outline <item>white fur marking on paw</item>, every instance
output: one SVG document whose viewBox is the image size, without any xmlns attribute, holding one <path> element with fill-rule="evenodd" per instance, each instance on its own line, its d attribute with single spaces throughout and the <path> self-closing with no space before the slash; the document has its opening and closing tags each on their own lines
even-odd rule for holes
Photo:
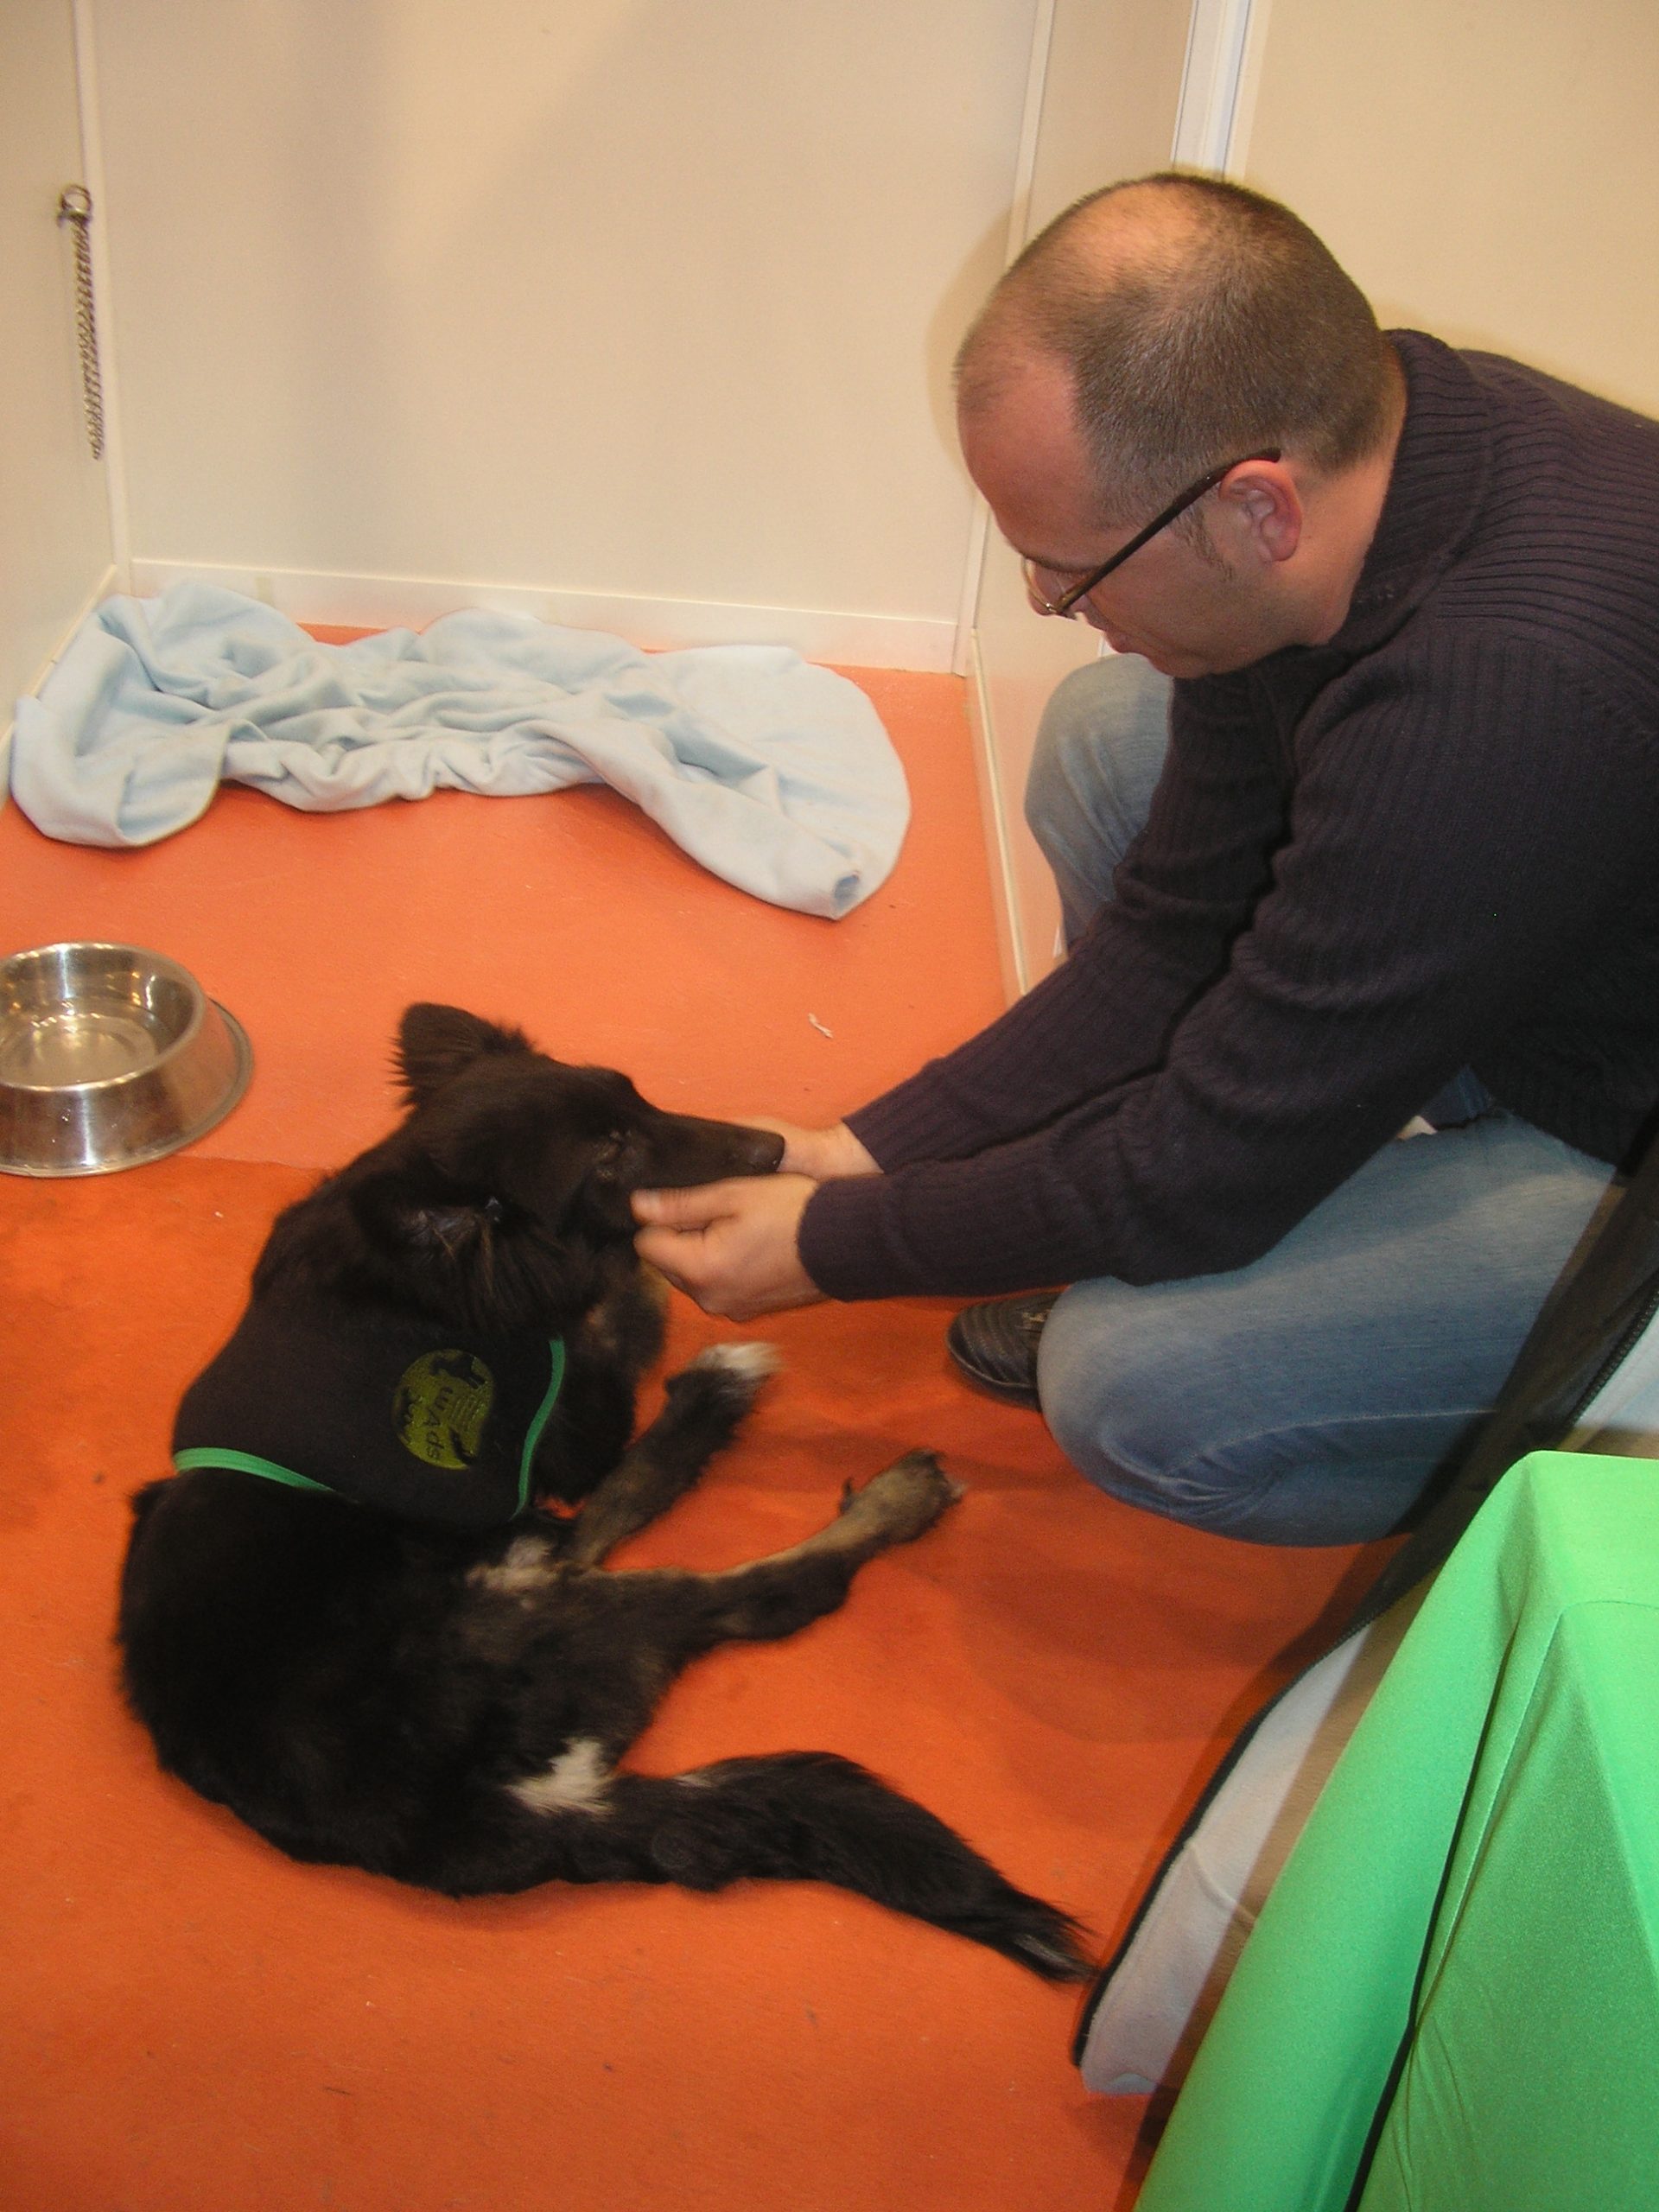
<svg viewBox="0 0 1659 2212">
<path fill-rule="evenodd" d="M 724 1370 L 742 1382 L 756 1387 L 781 1367 L 781 1356 L 771 1344 L 752 1340 L 715 1344 L 698 1353 L 690 1363 L 691 1368 Z"/>
<path fill-rule="evenodd" d="M 512 1794 L 533 1812 L 549 1814 L 564 1811 L 604 1812 L 609 1809 L 607 1801 L 611 1770 L 600 1744 L 595 1739 L 575 1739 L 543 1774 L 531 1777 L 508 1786 Z"/>
<path fill-rule="evenodd" d="M 467 1575 L 469 1584 L 509 1596 L 526 1596 L 543 1586 L 551 1579 L 553 1571 L 549 1545 L 534 1535 L 515 1537 L 499 1562 L 472 1567 Z"/>
</svg>

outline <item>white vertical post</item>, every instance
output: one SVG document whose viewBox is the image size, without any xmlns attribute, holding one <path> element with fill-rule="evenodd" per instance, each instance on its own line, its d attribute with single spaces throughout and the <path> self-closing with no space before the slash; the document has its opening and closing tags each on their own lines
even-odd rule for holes
<svg viewBox="0 0 1659 2212">
<path fill-rule="evenodd" d="M 1253 10 L 1252 0 L 1194 0 L 1173 155 L 1176 165 L 1226 175 L 1234 155 L 1234 137 Z"/>
<path fill-rule="evenodd" d="M 1030 205 L 1057 0 L 1039 0 L 1034 17 L 1027 78 L 1014 170 L 1011 209 L 1004 253 L 1004 266 L 1012 262 L 1027 243 Z M 988 528 L 988 510 L 983 499 L 976 496 L 960 595 L 952 666 L 958 675 L 969 672 Z"/>
</svg>

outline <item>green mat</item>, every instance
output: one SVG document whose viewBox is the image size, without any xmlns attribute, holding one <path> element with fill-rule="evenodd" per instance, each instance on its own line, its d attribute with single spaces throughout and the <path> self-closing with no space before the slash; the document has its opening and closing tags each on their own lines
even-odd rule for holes
<svg viewBox="0 0 1659 2212">
<path fill-rule="evenodd" d="M 1140 2212 L 1629 2212 L 1659 2204 L 1659 1464 L 1584 1455 L 1536 1452 L 1505 1477 L 1440 1573 L 1268 1900 L 1189 2078 L 1139 2200 Z"/>
</svg>

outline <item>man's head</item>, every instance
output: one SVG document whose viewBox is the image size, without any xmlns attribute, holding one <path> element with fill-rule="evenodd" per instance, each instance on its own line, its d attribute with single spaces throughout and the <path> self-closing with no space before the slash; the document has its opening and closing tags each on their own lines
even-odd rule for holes
<svg viewBox="0 0 1659 2212">
<path fill-rule="evenodd" d="M 1277 451 L 1279 461 L 1249 461 L 1139 552 L 1081 610 L 1111 638 L 1183 674 L 1241 664 L 1339 620 L 1376 518 L 1402 409 L 1399 367 L 1363 297 L 1300 219 L 1268 199 L 1217 179 L 1164 175 L 1110 188 L 1077 202 L 1032 242 L 997 286 L 958 355 L 958 397 L 964 452 L 1009 541 L 1039 564 L 1039 593 L 1049 600 L 1109 556 L 1173 500 L 1225 464 Z M 1145 601 L 1156 589 L 1161 614 L 1188 635 L 1144 632 Z M 1179 583 L 1194 588 L 1192 607 L 1180 604 Z"/>
</svg>

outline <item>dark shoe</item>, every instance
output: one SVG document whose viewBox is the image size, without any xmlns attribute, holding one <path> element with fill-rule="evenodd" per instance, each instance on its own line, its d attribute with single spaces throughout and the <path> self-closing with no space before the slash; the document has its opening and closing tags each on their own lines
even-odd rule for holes
<svg viewBox="0 0 1659 2212">
<path fill-rule="evenodd" d="M 946 1347 L 954 1363 L 968 1382 L 997 1399 L 1032 1408 L 1038 1408 L 1037 1376 L 1038 1347 L 1042 1332 L 1059 1292 L 1046 1291 L 984 1302 L 965 1307 L 947 1329 Z"/>
</svg>

